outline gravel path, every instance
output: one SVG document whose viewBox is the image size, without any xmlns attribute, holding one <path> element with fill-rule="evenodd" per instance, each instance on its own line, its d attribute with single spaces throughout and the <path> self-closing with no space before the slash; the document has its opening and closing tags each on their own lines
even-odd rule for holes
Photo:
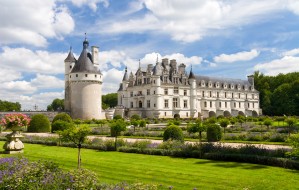
<svg viewBox="0 0 299 190">
<path fill-rule="evenodd" d="M 258 147 L 262 147 L 268 149 L 286 149 L 290 150 L 291 148 L 290 146 L 278 145 L 259 144 L 250 144 Z M 50 137 L 55 137 L 59 136 L 57 134 L 45 133 L 23 133 L 24 136 L 31 136 Z M 152 143 L 159 144 L 163 142 L 162 140 L 143 139 L 127 138 L 122 138 L 128 142 L 144 141 L 145 140 L 151 141 Z M 247 145 L 249 144 L 243 143 L 220 143 L 224 146 L 238 147 Z M 92 136 L 88 136 L 89 139 L 100 138 L 98 139 L 107 140 L 114 139 L 114 137 L 108 137 Z M 196 143 L 194 142 L 186 141 L 186 143 Z M 220 142 L 216 142 L 215 144 L 219 143 Z"/>
</svg>

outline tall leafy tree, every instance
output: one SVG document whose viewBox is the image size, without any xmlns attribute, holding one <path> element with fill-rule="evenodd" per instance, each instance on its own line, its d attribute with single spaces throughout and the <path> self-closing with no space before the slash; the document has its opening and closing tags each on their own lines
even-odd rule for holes
<svg viewBox="0 0 299 190">
<path fill-rule="evenodd" d="M 105 109 L 110 108 L 108 107 L 113 107 L 117 106 L 117 93 L 109 93 L 111 94 L 102 95 L 102 108 Z"/>
<path fill-rule="evenodd" d="M 64 99 L 61 99 L 57 98 L 53 100 L 51 104 L 47 106 L 47 111 L 63 111 L 64 109 Z"/>
</svg>

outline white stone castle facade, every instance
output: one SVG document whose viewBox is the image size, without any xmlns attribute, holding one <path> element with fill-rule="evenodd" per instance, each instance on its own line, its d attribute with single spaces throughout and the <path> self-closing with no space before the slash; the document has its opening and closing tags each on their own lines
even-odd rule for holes
<svg viewBox="0 0 299 190">
<path fill-rule="evenodd" d="M 131 72 L 129 76 L 126 68 L 124 76 L 118 92 L 118 108 L 115 113 L 127 117 L 137 114 L 143 117 L 152 118 L 173 118 L 176 114 L 181 118 L 203 118 L 222 115 L 226 117 L 239 115 L 250 116 L 257 116 L 261 114 L 259 103 L 259 92 L 254 87 L 254 80 L 253 76 L 248 76 L 248 80 L 230 79 L 218 78 L 214 77 L 198 76 L 193 74 L 192 69 L 187 75 L 185 63 L 177 66 L 176 60 L 169 60 L 165 58 L 161 63 L 157 61 L 155 67 L 153 64 L 149 64 L 146 69 L 141 69 L 140 65 L 135 75 Z"/>
<path fill-rule="evenodd" d="M 89 51 L 89 43 L 85 37 L 83 44 L 83 49 L 77 61 L 71 50 L 68 55 L 64 62 L 65 62 L 65 111 L 70 113 L 72 118 L 89 119 L 103 119 L 106 117 L 102 112 L 102 81 L 103 77 L 98 67 L 98 54 L 99 50 L 98 47 L 92 46 L 91 49 L 91 54 Z"/>
</svg>

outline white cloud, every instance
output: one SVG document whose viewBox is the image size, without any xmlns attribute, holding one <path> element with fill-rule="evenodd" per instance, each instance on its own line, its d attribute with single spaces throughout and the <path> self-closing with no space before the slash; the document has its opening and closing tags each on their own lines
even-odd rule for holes
<svg viewBox="0 0 299 190">
<path fill-rule="evenodd" d="M 298 72 L 299 70 L 299 57 L 287 56 L 284 57 L 280 59 L 272 60 L 271 62 L 258 64 L 254 66 L 254 70 L 258 70 L 267 75 L 276 75 L 280 73 Z"/>
<path fill-rule="evenodd" d="M 69 34 L 74 28 L 74 21 L 71 16 L 67 8 L 63 6 L 57 6 L 55 0 L 49 0 L 45 1 L 41 0 L 28 0 L 24 1 L 16 0 L 11 0 L 7 1 L 0 1 L 0 32 L 1 40 L 0 44 L 27 44 L 37 46 L 47 46 L 47 38 L 61 38 L 65 34 Z"/>
<path fill-rule="evenodd" d="M 282 54 L 284 56 L 294 56 L 299 54 L 299 48 L 295 48 L 297 49 L 294 49 L 287 51 Z"/>
<path fill-rule="evenodd" d="M 211 0 L 191 0 L 186 3 L 186 1 L 180 0 L 139 0 L 130 6 L 131 10 L 125 10 L 122 12 L 131 12 L 138 11 L 145 6 L 148 11 L 143 16 L 138 15 L 139 16 L 124 17 L 122 21 L 116 22 L 114 18 L 110 20 L 106 20 L 99 24 L 102 32 L 111 33 L 136 33 L 148 31 L 156 33 L 162 33 L 169 34 L 173 40 L 184 42 L 193 42 L 199 40 L 204 36 L 211 34 L 213 30 L 221 30 L 246 25 L 255 22 L 262 22 L 263 20 L 272 18 L 269 14 L 287 10 L 291 11 L 296 14 L 299 14 L 299 3 L 295 0 L 275 0 L 271 1 L 265 0 L 255 0 L 249 1 L 237 0 L 233 1 Z"/>
<path fill-rule="evenodd" d="M 36 73 L 42 73 L 53 74 L 64 73 L 64 60 L 68 53 L 52 53 L 45 51 L 33 51 L 29 49 L 23 48 L 15 48 L 3 47 L 3 52 L 0 53 L 0 58 L 1 62 L 0 64 L 1 68 L 11 69 L 16 71 Z"/>
<path fill-rule="evenodd" d="M 29 81 L 11 81 L 9 82 L 5 82 L 1 84 L 1 90 L 3 93 L 7 92 L 11 92 L 23 94 L 30 94 L 34 93 L 37 89 L 37 88 L 32 86 Z"/>
<path fill-rule="evenodd" d="M 251 60 L 255 58 L 259 55 L 260 51 L 259 53 L 256 49 L 254 49 L 250 51 L 245 52 L 247 51 L 240 52 L 233 54 L 222 54 L 218 56 L 214 57 L 214 61 L 217 62 L 225 62 L 230 63 L 238 61 L 246 61 Z"/>
<path fill-rule="evenodd" d="M 101 3 L 106 9 L 109 5 L 109 0 L 71 0 L 72 3 L 78 7 L 82 7 L 83 5 L 87 5 L 88 7 L 94 11 L 98 10 L 97 9 L 97 4 Z"/>
<path fill-rule="evenodd" d="M 0 71 L 0 82 L 6 82 L 16 80 L 22 78 L 22 76 L 21 72 L 20 72 L 10 69 L 1 68 Z"/>
<path fill-rule="evenodd" d="M 37 88 L 42 89 L 47 89 L 64 88 L 64 80 L 62 80 L 54 76 L 47 75 L 37 74 L 36 78 L 35 78 L 31 80 L 31 85 Z"/>
<path fill-rule="evenodd" d="M 121 83 L 123 75 L 124 75 L 124 71 L 115 69 L 116 68 L 112 68 L 112 69 L 103 72 L 103 83 L 102 90 L 103 94 L 111 93 L 115 93 L 118 89 L 119 88 L 119 84 Z"/>
</svg>

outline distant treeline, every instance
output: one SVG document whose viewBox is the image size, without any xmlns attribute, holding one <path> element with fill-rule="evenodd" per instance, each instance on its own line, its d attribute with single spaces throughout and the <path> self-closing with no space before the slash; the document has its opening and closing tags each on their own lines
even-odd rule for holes
<svg viewBox="0 0 299 190">
<path fill-rule="evenodd" d="M 288 115 L 286 116 L 293 115 L 299 115 L 299 72 L 295 72 L 286 74 L 280 74 L 276 76 L 266 76 L 258 71 L 254 73 L 255 84 L 255 88 L 260 92 L 260 105 L 263 110 L 263 114 L 272 116 L 277 115 L 277 116 Z"/>
<path fill-rule="evenodd" d="M 113 107 L 117 106 L 117 93 L 109 93 L 111 94 L 102 95 L 102 109 L 106 109 L 110 107 L 112 108 Z"/>
<path fill-rule="evenodd" d="M 15 102 L 14 104 L 14 102 L 4 101 L 0 100 L 0 111 L 20 111 L 21 109 L 21 104 L 19 102 Z"/>
</svg>

